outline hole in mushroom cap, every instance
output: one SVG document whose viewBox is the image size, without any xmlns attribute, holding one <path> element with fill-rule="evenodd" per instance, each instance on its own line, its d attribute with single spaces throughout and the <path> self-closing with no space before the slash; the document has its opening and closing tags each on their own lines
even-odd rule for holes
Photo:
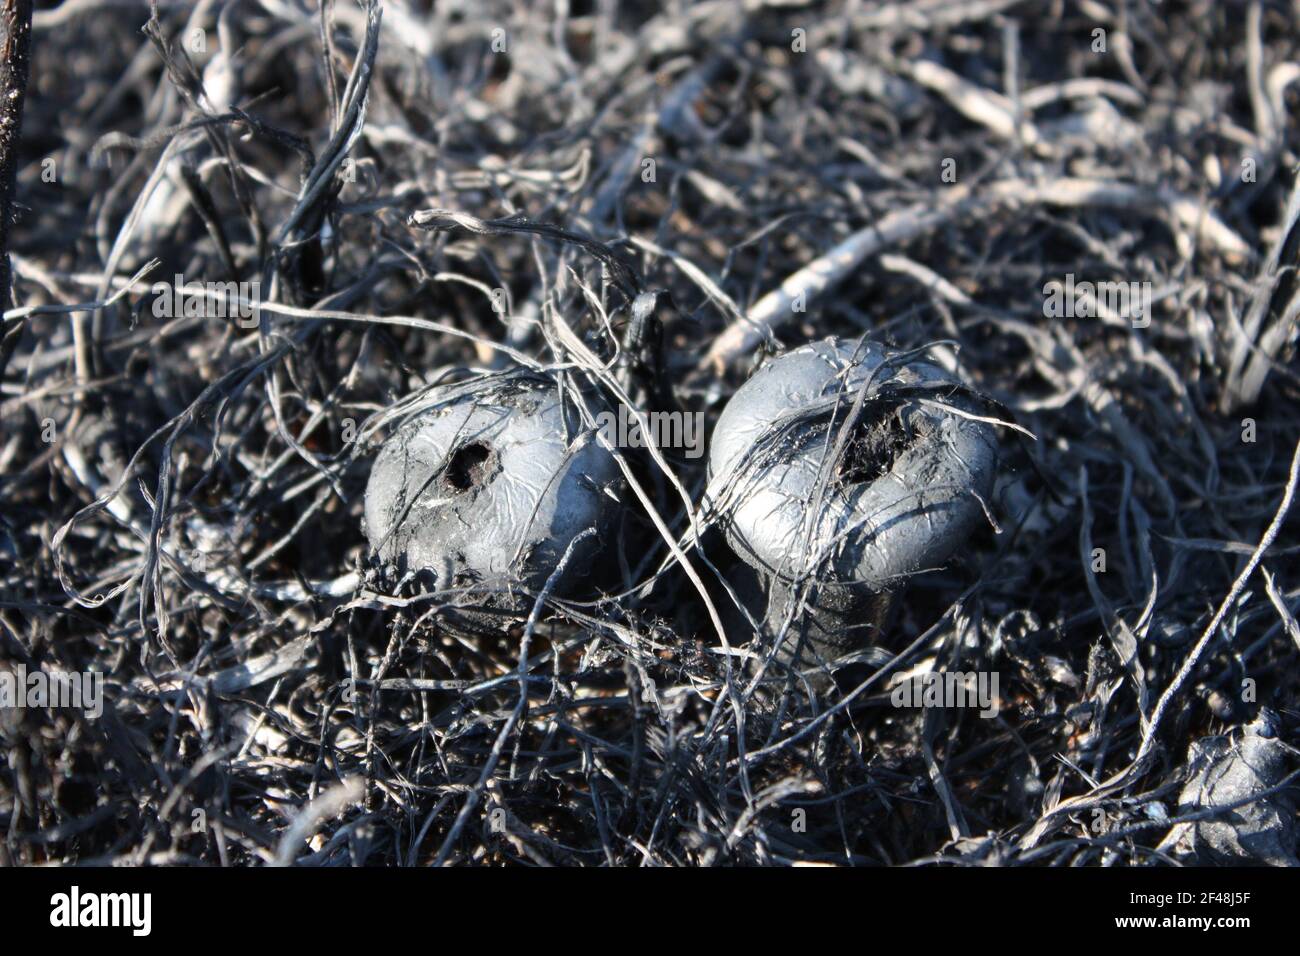
<svg viewBox="0 0 1300 956">
<path fill-rule="evenodd" d="M 459 447 L 451 456 L 443 473 L 446 481 L 455 491 L 466 491 L 483 483 L 489 472 L 489 461 L 491 457 L 491 449 L 484 443 L 476 442 Z"/>
<path fill-rule="evenodd" d="M 909 415 L 905 406 L 893 405 L 882 410 L 867 421 L 860 422 L 853 435 L 838 466 L 837 477 L 845 485 L 870 483 L 889 473 L 898 459 L 920 438 L 926 437 L 930 430 L 928 419 L 922 415 Z"/>
</svg>

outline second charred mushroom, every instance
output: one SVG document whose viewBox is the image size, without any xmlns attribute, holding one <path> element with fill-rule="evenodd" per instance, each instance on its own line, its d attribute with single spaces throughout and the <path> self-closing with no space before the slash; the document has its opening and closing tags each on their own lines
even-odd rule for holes
<svg viewBox="0 0 1300 956">
<path fill-rule="evenodd" d="M 870 641 L 885 619 L 892 600 L 911 575 L 946 563 L 984 518 L 984 504 L 993 489 L 997 447 L 991 426 L 970 416 L 976 405 L 969 392 L 937 366 L 871 343 L 829 339 L 797 348 L 768 363 L 735 393 L 719 418 L 710 448 L 708 509 L 738 556 L 755 570 L 768 593 L 763 629 L 778 642 L 778 658 L 802 668 L 824 664 Z"/>
<path fill-rule="evenodd" d="M 564 594 L 575 580 L 586 575 L 617 515 L 616 488 L 622 477 L 615 459 L 582 428 L 576 404 L 547 376 L 518 372 L 445 388 L 432 393 L 433 407 L 405 424 L 384 444 L 372 468 L 365 501 L 366 532 L 379 567 L 390 583 L 424 577 L 424 585 L 445 596 L 461 622 L 481 626 L 497 615 L 523 609 L 550 580 L 556 594 Z"/>
</svg>

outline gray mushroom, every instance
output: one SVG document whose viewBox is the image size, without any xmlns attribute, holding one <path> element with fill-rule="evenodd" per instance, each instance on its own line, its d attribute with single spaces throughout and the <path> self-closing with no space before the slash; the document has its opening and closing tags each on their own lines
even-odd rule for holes
<svg viewBox="0 0 1300 956">
<path fill-rule="evenodd" d="M 893 598 L 912 574 L 944 564 L 967 539 L 982 518 L 996 470 L 996 442 L 990 425 L 961 415 L 974 409 L 969 393 L 938 367 L 866 341 L 854 342 L 831 338 L 792 350 L 766 364 L 733 395 L 717 422 L 710 449 L 707 511 L 722 528 L 733 551 L 755 571 L 768 596 L 763 628 L 769 638 L 779 640 L 778 658 L 802 668 L 825 663 L 870 640 L 873 629 L 883 627 Z"/>
<path fill-rule="evenodd" d="M 451 619 L 477 628 L 528 606 L 558 568 L 573 541 L 573 552 L 555 580 L 554 594 L 565 594 L 576 580 L 590 574 L 591 565 L 616 518 L 620 470 L 612 455 L 598 445 L 589 429 L 584 432 L 572 395 L 563 395 L 554 379 L 529 373 L 513 373 L 435 390 L 432 408 L 403 425 L 383 446 L 373 465 L 365 499 L 365 530 L 384 579 L 399 583 L 421 575 L 460 612 Z"/>
<path fill-rule="evenodd" d="M 1264 707 L 1255 721 L 1245 727 L 1235 739 L 1220 735 L 1194 741 L 1189 752 L 1189 776 L 1178 799 L 1178 816 L 1206 814 L 1205 818 L 1175 825 L 1158 847 L 1182 862 L 1220 866 L 1243 865 L 1297 866 L 1295 804 L 1285 791 L 1270 792 L 1286 778 L 1290 748 L 1280 738 L 1280 718 Z"/>
</svg>

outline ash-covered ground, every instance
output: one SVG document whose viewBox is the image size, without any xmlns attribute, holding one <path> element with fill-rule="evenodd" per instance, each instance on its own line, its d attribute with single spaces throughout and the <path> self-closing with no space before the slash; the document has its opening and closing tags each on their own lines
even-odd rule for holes
<svg viewBox="0 0 1300 956">
<path fill-rule="evenodd" d="M 0 672 L 0 694 L 0 863 L 681 865 L 732 864 L 1124 865 L 1294 863 L 1300 644 L 1300 531 L 1292 507 L 1300 426 L 1296 365 L 1300 7 L 1291 0 L 919 0 L 915 2 L 459 3 L 256 0 L 180 3 L 68 0 L 36 9 L 9 238 L 13 293 L 0 350 Z M 907 580 L 887 621 L 827 680 L 756 690 L 749 676 L 764 646 L 722 587 L 746 573 L 719 533 L 698 535 L 708 455 L 628 449 L 631 477 L 602 554 L 564 596 L 534 592 L 512 622 L 466 630 L 447 616 L 444 594 L 377 570 L 363 529 L 364 491 L 378 449 L 434 386 L 526 365 L 598 393 L 621 381 L 635 408 L 701 415 L 707 437 L 728 399 L 764 358 L 830 334 L 916 350 L 989 401 L 1000 457 L 987 517 L 945 564 Z M 923 691 L 956 688 L 930 674 L 959 674 L 996 693 L 993 707 L 963 706 Z M 82 678 L 82 707 L 33 693 L 59 673 Z M 656 309 L 633 317 L 633 301 L 658 292 Z"/>
</svg>

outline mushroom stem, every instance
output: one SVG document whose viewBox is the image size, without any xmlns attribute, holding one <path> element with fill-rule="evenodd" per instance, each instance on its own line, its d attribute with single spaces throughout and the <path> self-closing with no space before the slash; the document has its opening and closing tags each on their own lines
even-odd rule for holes
<svg viewBox="0 0 1300 956">
<path fill-rule="evenodd" d="M 893 593 L 888 591 L 874 592 L 860 587 L 826 582 L 805 585 L 786 581 L 776 576 L 769 578 L 766 613 L 763 622 L 764 635 L 776 643 L 778 660 L 786 666 L 802 671 L 824 666 L 828 662 L 847 654 L 883 630 L 893 604 Z M 810 680 L 815 687 L 824 684 L 824 680 L 814 676 Z"/>
</svg>

